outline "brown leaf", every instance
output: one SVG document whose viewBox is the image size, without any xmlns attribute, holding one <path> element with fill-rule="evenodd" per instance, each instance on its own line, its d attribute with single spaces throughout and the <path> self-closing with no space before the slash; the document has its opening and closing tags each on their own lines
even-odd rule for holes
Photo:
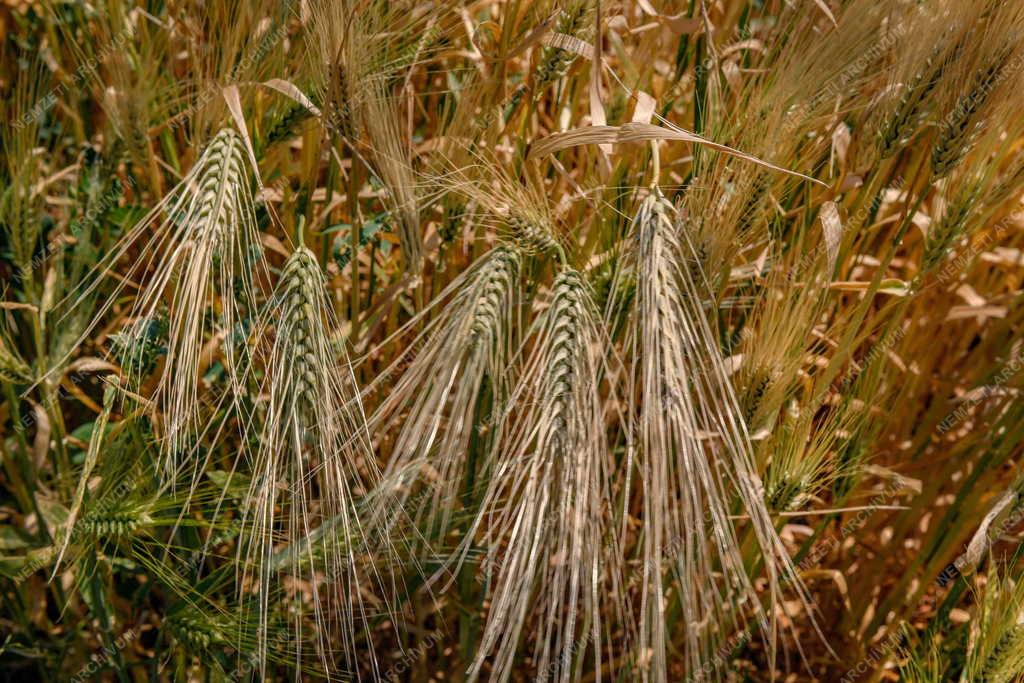
<svg viewBox="0 0 1024 683">
<path fill-rule="evenodd" d="M 42 469 L 45 466 L 46 456 L 48 452 L 51 432 L 51 427 L 48 416 L 44 408 L 39 404 L 31 400 L 32 412 L 36 428 L 36 431 L 33 443 L 33 456 L 35 467 Z"/>
</svg>

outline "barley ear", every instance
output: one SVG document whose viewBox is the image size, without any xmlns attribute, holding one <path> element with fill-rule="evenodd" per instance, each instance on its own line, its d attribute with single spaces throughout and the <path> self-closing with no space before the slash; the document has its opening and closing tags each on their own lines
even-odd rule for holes
<svg viewBox="0 0 1024 683">
<path fill-rule="evenodd" d="M 578 272 L 564 267 L 552 285 L 550 305 L 536 322 L 532 349 L 512 396 L 518 410 L 501 431 L 493 453 L 497 467 L 489 482 L 474 528 L 481 530 L 490 549 L 487 566 L 495 568 L 491 602 L 479 649 L 468 674 L 471 681 L 480 677 L 485 661 L 491 661 L 490 680 L 506 682 L 513 674 L 526 624 L 533 619 L 537 629 L 529 635 L 537 680 L 567 682 L 579 675 L 575 665 L 592 650 L 595 671 L 601 672 L 603 596 L 608 593 L 608 578 L 614 571 L 605 552 L 610 469 L 602 403 L 597 399 L 603 370 L 603 337 L 589 288 Z"/>
<path fill-rule="evenodd" d="M 12 347 L 0 336 L 0 380 L 9 384 L 26 383 L 31 382 L 32 378 L 31 369 Z"/>
<path fill-rule="evenodd" d="M 638 439 L 645 510 L 644 517 L 640 639 L 643 680 L 664 683 L 669 679 L 669 630 L 665 617 L 671 589 L 666 586 L 667 579 L 677 576 L 683 621 L 689 625 L 681 644 L 690 671 L 703 671 L 713 663 L 713 655 L 733 631 L 745 632 L 744 604 L 753 607 L 753 616 L 774 653 L 775 607 L 781 602 L 783 586 L 788 586 L 808 605 L 810 600 L 772 523 L 764 498 L 764 488 L 754 466 L 752 449 L 741 411 L 725 369 L 721 351 L 703 306 L 708 284 L 698 269 L 695 275 L 686 224 L 675 219 L 676 211 L 656 188 L 642 203 L 633 223 L 638 287 L 629 344 L 638 404 L 632 419 Z M 767 575 L 770 606 L 763 609 L 743 560 L 737 533 L 729 514 L 734 505 L 748 515 Z"/>
<path fill-rule="evenodd" d="M 958 163 L 964 158 L 973 146 L 980 128 L 984 125 L 983 115 L 985 106 L 1000 81 L 1011 52 L 1007 49 L 995 55 L 975 72 L 970 89 L 957 100 L 953 109 L 944 118 L 932 149 L 931 160 L 933 180 L 947 176 Z"/>
<path fill-rule="evenodd" d="M 1024 625 L 1016 624 L 1006 630 L 995 645 L 987 658 L 980 674 L 979 680 L 988 683 L 1008 683 L 1024 672 Z"/>
<path fill-rule="evenodd" d="M 390 611 L 392 584 L 388 573 L 399 563 L 385 528 L 378 527 L 360 513 L 360 492 L 372 490 L 381 477 L 373 457 L 359 393 L 346 353 L 331 340 L 331 308 L 324 284 L 324 275 L 312 251 L 299 246 L 286 261 L 274 296 L 276 319 L 266 321 L 265 334 L 274 336 L 264 382 L 268 397 L 253 463 L 253 474 L 245 500 L 238 554 L 240 565 L 240 586 L 252 586 L 258 598 L 254 616 L 246 615 L 247 621 L 255 620 L 258 659 L 262 673 L 275 652 L 268 636 L 276 603 L 283 601 L 299 611 L 309 611 L 316 626 L 313 633 L 303 632 L 297 619 L 291 635 L 300 646 L 295 664 L 298 668 L 309 655 L 327 676 L 337 671 L 336 652 L 353 668 L 356 646 L 371 615 L 369 594 L 385 613 Z M 370 647 L 367 661 L 376 672 L 378 663 Z M 300 584 L 309 595 L 296 592 Z"/>
</svg>

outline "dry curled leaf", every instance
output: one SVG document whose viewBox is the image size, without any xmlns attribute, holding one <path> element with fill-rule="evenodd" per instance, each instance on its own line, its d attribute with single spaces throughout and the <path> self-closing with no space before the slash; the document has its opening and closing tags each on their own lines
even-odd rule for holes
<svg viewBox="0 0 1024 683">
<path fill-rule="evenodd" d="M 769 169 L 804 179 L 823 186 L 825 183 L 804 174 L 783 168 L 722 144 L 713 142 L 693 133 L 678 128 L 631 122 L 618 126 L 596 125 L 572 129 L 568 131 L 553 134 L 532 144 L 528 157 L 533 158 L 543 157 L 571 147 L 592 144 L 602 145 L 666 140 L 683 141 L 703 145 Z"/>
</svg>

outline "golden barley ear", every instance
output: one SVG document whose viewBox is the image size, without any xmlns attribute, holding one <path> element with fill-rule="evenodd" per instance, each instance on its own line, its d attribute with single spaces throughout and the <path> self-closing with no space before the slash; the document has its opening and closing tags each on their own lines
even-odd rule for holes
<svg viewBox="0 0 1024 683">
<path fill-rule="evenodd" d="M 381 497 L 382 505 L 389 507 L 397 502 L 408 506 L 414 522 L 442 539 L 446 535 L 461 498 L 477 495 L 471 482 L 482 481 L 489 464 L 482 461 L 469 463 L 477 441 L 486 441 L 506 409 L 518 319 L 517 310 L 520 290 L 521 256 L 513 249 L 498 246 L 448 286 L 427 309 L 437 312 L 425 329 L 406 345 L 409 350 L 381 372 L 363 394 L 369 397 L 383 392 L 383 387 L 399 373 L 370 420 L 372 433 L 383 436 L 397 430 L 385 477 L 388 486 L 395 487 L 395 498 Z"/>
<path fill-rule="evenodd" d="M 433 174 L 428 180 L 439 187 L 446 197 L 457 197 L 472 203 L 480 213 L 475 217 L 483 225 L 493 229 L 502 241 L 525 255 L 536 256 L 557 256 L 562 263 L 566 262 L 566 251 L 556 226 L 549 197 L 545 193 L 543 182 L 532 172 L 524 172 L 523 177 L 515 177 L 500 159 L 491 153 L 486 153 L 471 149 L 455 156 L 471 158 L 471 162 L 457 165 L 457 161 L 441 153 Z"/>
<path fill-rule="evenodd" d="M 286 261 L 275 296 L 277 319 L 270 322 L 265 333 L 274 332 L 264 388 L 268 398 L 259 433 L 259 446 L 253 458 L 251 483 L 245 499 L 239 547 L 240 588 L 257 595 L 258 658 L 264 675 L 270 647 L 267 637 L 274 594 L 294 601 L 295 610 L 309 610 L 316 624 L 315 634 L 304 634 L 296 618 L 295 641 L 307 645 L 326 674 L 339 671 L 338 658 L 353 670 L 362 629 L 380 612 L 390 615 L 390 573 L 398 562 L 386 529 L 364 524 L 359 500 L 379 479 L 358 391 L 347 357 L 337 360 L 337 349 L 329 337 L 331 310 L 319 264 L 310 250 L 300 246 Z M 370 667 L 377 673 L 377 661 L 370 647 Z M 301 592 L 308 591 L 309 607 L 303 605 Z"/>
<path fill-rule="evenodd" d="M 749 437 L 703 302 L 706 288 L 699 271 L 694 273 L 686 225 L 676 222 L 674 209 L 656 188 L 642 203 L 634 221 L 637 288 L 628 355 L 632 357 L 636 403 L 632 431 L 637 434 L 644 504 L 640 641 L 644 681 L 667 682 L 669 634 L 665 616 L 670 594 L 665 580 L 677 580 L 683 622 L 689 625 L 681 645 L 690 671 L 705 671 L 713 656 L 733 632 L 746 632 L 744 611 L 749 609 L 774 652 L 776 627 L 773 617 L 786 585 L 807 603 L 808 596 L 772 523 L 764 499 L 764 489 L 754 465 Z M 748 517 L 767 573 L 771 607 L 763 608 L 744 565 L 737 534 L 729 515 L 734 503 Z"/>
<path fill-rule="evenodd" d="M 245 329 L 258 313 L 257 287 L 265 269 L 250 186 L 250 174 L 241 137 L 231 129 L 223 129 L 210 142 L 192 169 L 170 193 L 148 213 L 93 270 L 94 280 L 80 289 L 71 309 L 91 295 L 122 262 L 132 259 L 108 298 L 78 341 L 79 345 L 96 329 L 130 281 L 138 281 L 142 290 L 133 303 L 121 341 L 138 356 L 124 358 L 128 367 L 145 367 L 147 345 L 139 337 L 148 331 L 150 322 L 162 319 L 166 308 L 166 355 L 153 397 L 162 414 L 161 447 L 164 472 L 169 481 L 189 459 L 181 456 L 194 450 L 194 436 L 203 429 L 199 389 L 201 374 L 212 359 L 203 351 L 210 339 L 217 340 L 218 359 L 225 365 L 232 397 L 240 393 L 241 369 L 245 362 Z"/>
</svg>

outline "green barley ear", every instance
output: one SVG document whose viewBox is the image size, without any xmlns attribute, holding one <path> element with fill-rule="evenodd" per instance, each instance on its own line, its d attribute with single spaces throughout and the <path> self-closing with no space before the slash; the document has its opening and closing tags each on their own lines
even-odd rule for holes
<svg viewBox="0 0 1024 683">
<path fill-rule="evenodd" d="M 318 396 L 320 379 L 315 375 L 317 359 L 313 347 L 313 335 L 319 332 L 322 325 L 319 315 L 323 285 L 323 277 L 316 258 L 309 249 L 300 246 L 289 259 L 282 274 L 283 289 L 282 293 L 286 300 L 282 323 L 291 334 L 285 338 L 285 344 L 293 351 L 294 393 L 290 400 L 301 409 L 312 408 Z M 307 414 L 301 411 L 297 415 Z"/>
<path fill-rule="evenodd" d="M 980 672 L 979 682 L 990 683 L 1009 683 L 1017 678 L 1024 670 L 1024 625 L 1016 624 L 1005 631 L 993 648 Z"/>
<path fill-rule="evenodd" d="M 506 335 L 510 332 L 508 312 L 515 303 L 515 290 L 521 268 L 521 260 L 517 252 L 510 249 L 498 247 L 491 255 L 485 271 L 479 280 L 476 299 L 473 303 L 473 313 L 470 333 L 474 350 L 493 355 L 508 350 L 505 346 Z M 496 363 L 491 366 L 491 371 L 499 371 L 502 366 Z"/>
<path fill-rule="evenodd" d="M 759 170 L 754 172 L 754 180 L 749 183 L 750 187 L 745 193 L 747 197 L 738 217 L 738 233 L 747 235 L 757 224 L 763 212 L 763 207 L 771 186 L 771 178 L 766 172 Z"/>
<path fill-rule="evenodd" d="M 32 381 L 32 374 L 31 369 L 12 346 L 0 335 L 0 381 L 11 384 L 27 383 Z"/>
<path fill-rule="evenodd" d="M 988 208 L 997 208 L 1006 202 L 1017 197 L 1024 186 L 1024 152 L 1017 152 L 1011 159 L 1007 166 L 997 178 L 991 189 L 987 193 L 984 199 L 984 205 Z"/>
<path fill-rule="evenodd" d="M 593 31 L 593 6 L 590 0 L 576 0 L 567 4 L 560 12 L 555 27 L 555 40 L 568 38 L 587 43 Z M 534 92 L 538 93 L 548 85 L 561 78 L 577 56 L 574 52 L 558 47 L 544 47 L 535 77 Z"/>
<path fill-rule="evenodd" d="M 359 495 L 372 489 L 379 479 L 358 389 L 344 349 L 333 343 L 331 309 L 322 271 L 312 251 L 299 246 L 285 263 L 275 294 L 277 318 L 260 335 L 273 335 L 263 390 L 268 396 L 259 433 L 258 448 L 252 459 L 252 478 L 244 500 L 238 551 L 242 590 L 250 586 L 257 599 L 256 614 L 244 616 L 260 636 L 256 651 L 262 676 L 275 652 L 267 637 L 272 609 L 271 600 L 293 602 L 299 613 L 308 608 L 317 625 L 313 634 L 301 631 L 301 619 L 295 618 L 294 637 L 319 653 L 320 666 L 331 673 L 339 666 L 328 653 L 339 652 L 349 666 L 355 667 L 356 647 L 370 614 L 371 594 L 377 611 L 389 612 L 391 583 L 381 574 L 398 563 L 386 530 L 361 514 Z M 377 660 L 370 654 L 369 662 L 377 674 Z M 299 599 L 298 591 L 308 591 L 308 600 Z M 382 563 L 379 567 L 372 562 L 379 557 Z"/>
<path fill-rule="evenodd" d="M 549 46 L 542 49 L 539 61 L 534 74 L 532 87 L 533 99 L 539 98 L 544 89 L 564 76 L 577 57 L 577 53 L 563 46 L 569 43 L 578 41 L 585 44 L 590 42 L 593 30 L 593 6 L 590 0 L 575 0 L 559 11 Z M 511 95 L 504 107 L 503 119 L 507 122 L 519 107 L 527 93 L 531 91 L 526 84 L 521 84 Z"/>
<path fill-rule="evenodd" d="M 185 603 L 168 611 L 164 625 L 175 640 L 191 653 L 202 654 L 214 648 L 233 645 L 229 640 L 230 630 L 220 615 L 209 614 L 197 607 Z"/>
<path fill-rule="evenodd" d="M 755 416 L 758 416 L 764 404 L 765 399 L 774 380 L 773 374 L 771 370 L 762 366 L 752 366 L 749 370 L 743 373 L 745 377 L 738 391 L 741 408 L 746 422 L 752 430 L 755 425 Z"/>
<path fill-rule="evenodd" d="M 967 224 L 982 194 L 982 182 L 968 182 L 957 194 L 940 218 L 929 226 L 926 237 L 924 253 L 922 257 L 921 268 L 922 273 L 930 272 L 943 261 L 957 240 L 964 235 Z"/>
<path fill-rule="evenodd" d="M 863 402 L 844 400 L 832 408 L 823 416 L 811 410 L 787 416 L 787 420 L 771 431 L 764 445 L 764 451 L 771 455 L 765 478 L 766 500 L 771 510 L 780 511 L 799 509 L 822 490 L 832 486 L 848 472 L 844 468 L 850 464 L 841 462 L 836 453 L 846 445 L 845 435 L 857 432 L 868 416 L 868 411 Z"/>
<path fill-rule="evenodd" d="M 49 85 L 48 71 L 41 61 L 33 63 L 26 73 L 15 79 L 10 109 L 18 118 L 9 122 L 14 128 L 6 130 L 0 141 L 4 156 L 4 186 L 0 193 L 0 224 L 6 233 L 14 266 L 19 277 L 23 279 L 34 277 L 33 254 L 42 229 L 42 196 L 33 190 L 43 171 L 42 158 L 38 150 L 41 115 L 38 111 L 39 106 L 52 104 L 53 91 L 46 93 L 44 89 Z"/>
<path fill-rule="evenodd" d="M 1004 48 L 992 56 L 976 70 L 971 79 L 971 86 L 956 102 L 952 110 L 944 117 L 932 150 L 931 161 L 933 180 L 945 177 L 967 154 L 976 142 L 977 134 L 984 123 L 981 114 L 996 87 L 1003 78 L 1003 73 L 1012 54 L 1012 49 Z"/>
<path fill-rule="evenodd" d="M 992 562 L 977 600 L 977 606 L 971 622 L 963 680 L 991 683 L 1008 683 L 1019 680 L 1024 671 L 1024 583 L 1013 579 L 1001 565 Z"/>
<path fill-rule="evenodd" d="M 562 247 L 552 233 L 537 221 L 517 216 L 510 216 L 507 221 L 508 228 L 512 238 L 517 245 L 526 254 L 550 254 L 562 252 Z"/>
<path fill-rule="evenodd" d="M 352 90 L 347 68 L 341 63 L 334 62 L 328 65 L 327 74 L 327 83 L 325 101 L 328 111 L 326 118 L 326 126 L 344 139 L 352 141 L 358 139 L 362 132 L 361 125 L 358 119 L 354 114 L 354 94 Z"/>
<path fill-rule="evenodd" d="M 806 285 L 792 278 L 811 279 L 814 269 L 826 263 L 823 258 L 817 257 L 802 268 L 808 272 L 797 272 L 798 268 L 785 268 L 768 276 L 764 289 L 745 324 L 734 353 L 739 366 L 733 377 L 742 414 L 751 433 L 772 428 L 788 398 L 792 396 L 808 353 L 816 353 L 820 344 L 812 333 L 822 297 L 820 288 Z M 702 278 L 703 262 L 687 269 L 698 282 Z"/>
<path fill-rule="evenodd" d="M 144 318 L 137 320 L 120 333 L 111 336 L 112 348 L 119 363 L 130 381 L 136 385 L 156 367 L 158 357 L 166 352 L 167 336 L 167 321 L 165 315 L 154 319 Z"/>
<path fill-rule="evenodd" d="M 343 232 L 337 234 L 332 244 L 331 255 L 339 270 L 344 270 L 353 259 L 353 253 L 350 233 Z M 383 218 L 379 217 L 363 223 L 357 247 L 361 250 L 372 242 L 380 240 L 381 234 L 391 232 L 390 226 Z"/>
<path fill-rule="evenodd" d="M 308 107 L 296 102 L 291 104 L 281 117 L 276 120 L 268 130 L 264 138 L 263 147 L 268 148 L 280 142 L 290 139 L 295 136 L 302 124 L 310 118 L 312 114 Z"/>
<path fill-rule="evenodd" d="M 905 86 L 894 110 L 879 132 L 877 143 L 881 159 L 887 159 L 904 147 L 915 135 L 921 124 L 932 95 L 943 78 L 948 65 L 945 45 L 940 45 L 926 58 L 918 71 Z"/>
<path fill-rule="evenodd" d="M 469 672 L 469 681 L 478 679 L 486 662 L 490 662 L 489 680 L 508 681 L 514 671 L 524 626 L 532 619 L 536 630 L 525 639 L 532 644 L 533 663 L 543 679 L 567 683 L 579 677 L 578 664 L 591 655 L 595 671 L 602 667 L 603 597 L 613 585 L 604 583 L 618 574 L 604 552 L 611 472 L 602 401 L 596 399 L 600 394 L 606 341 L 589 288 L 577 271 L 566 268 L 554 279 L 549 306 L 536 321 L 531 350 L 512 395 L 516 417 L 502 420 L 491 457 L 495 465 L 476 520 L 459 554 L 463 560 L 479 530 L 490 550 L 487 566 L 497 566 L 487 618 L 477 653 Z"/>
<path fill-rule="evenodd" d="M 466 201 L 454 193 L 445 193 L 441 204 L 443 216 L 441 224 L 438 229 L 440 236 L 445 243 L 451 243 L 457 238 L 464 219 L 467 214 L 468 205 Z"/>
<path fill-rule="evenodd" d="M 130 536 L 142 528 L 152 523 L 153 519 L 149 513 L 148 506 L 134 499 L 121 499 L 110 497 L 99 500 L 87 510 L 76 525 L 76 529 L 80 528 L 82 533 L 103 542 L 113 542 Z"/>
</svg>

